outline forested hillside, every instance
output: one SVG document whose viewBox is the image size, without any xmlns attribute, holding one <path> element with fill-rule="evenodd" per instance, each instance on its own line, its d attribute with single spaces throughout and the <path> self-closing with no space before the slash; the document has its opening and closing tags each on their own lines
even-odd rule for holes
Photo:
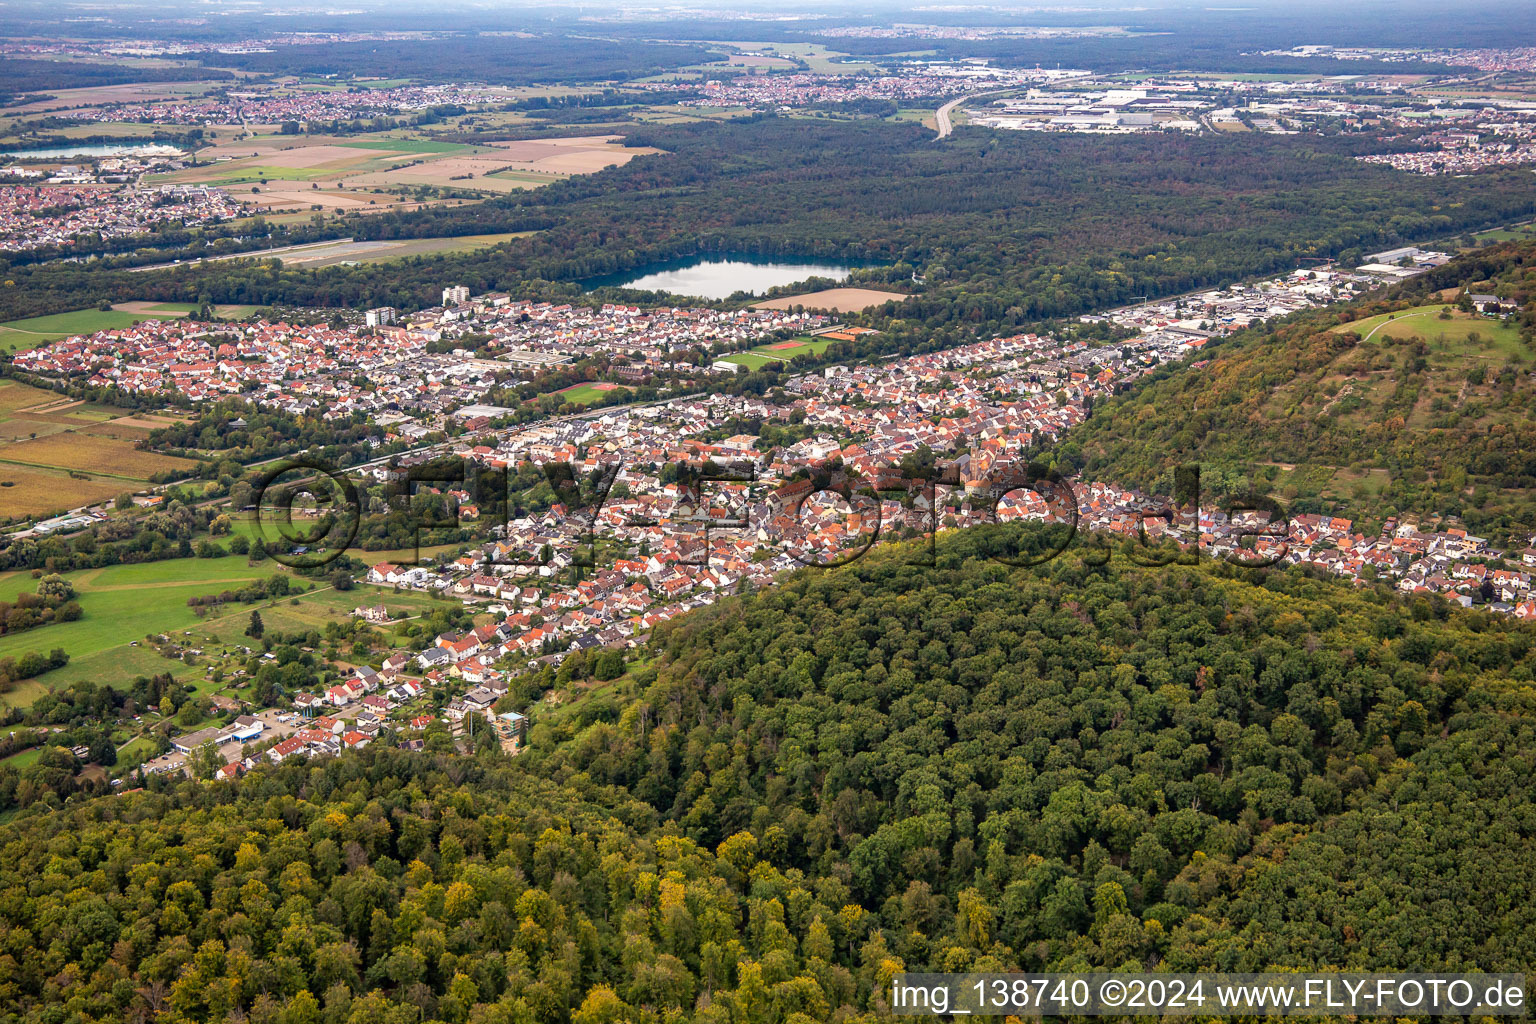
<svg viewBox="0 0 1536 1024">
<path fill-rule="evenodd" d="M 990 561 L 1008 531 L 989 528 L 941 538 L 936 567 L 918 565 L 913 547 L 887 548 L 837 572 L 803 571 L 778 587 L 726 601 L 667 628 L 643 669 L 558 710 L 537 710 L 529 752 L 455 757 L 375 748 L 327 761 L 262 769 L 236 783 L 156 782 L 152 791 L 99 798 L 0 825 L 0 1011 L 24 1020 L 401 1021 L 718 1021 L 786 1024 L 878 1013 L 883 983 L 898 969 L 1117 967 L 1233 971 L 1316 966 L 1520 971 L 1536 957 L 1536 816 L 1528 784 L 1536 759 L 1536 627 L 1284 572 L 1264 575 L 1200 566 L 1141 569 L 1120 558 L 1097 570 L 1071 555 L 1030 571 Z"/>
<path fill-rule="evenodd" d="M 1305 313 L 1273 332 L 1252 331 L 1217 347 L 1209 364 L 1178 366 L 1127 396 L 1096 406 L 1090 421 L 1074 434 L 1067 451 L 1090 476 L 1170 493 L 1174 466 L 1198 463 L 1207 492 L 1238 493 L 1254 488 L 1276 492 L 1293 511 L 1337 511 L 1378 521 L 1387 514 L 1452 515 L 1495 538 L 1520 540 L 1536 531 L 1536 297 L 1536 245 L 1507 243 L 1461 258 L 1392 290 L 1385 299 Z M 1491 315 L 1471 310 L 1470 293 L 1497 295 L 1501 308 Z"/>
</svg>

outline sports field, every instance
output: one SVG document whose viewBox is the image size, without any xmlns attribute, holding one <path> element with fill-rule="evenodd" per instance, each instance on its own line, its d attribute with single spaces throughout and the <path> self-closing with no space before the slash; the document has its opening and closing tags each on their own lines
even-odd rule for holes
<svg viewBox="0 0 1536 1024">
<path fill-rule="evenodd" d="M 586 405 L 605 397 L 611 392 L 622 389 L 621 385 L 604 382 L 578 384 L 554 393 L 564 402 L 574 405 Z"/>
<path fill-rule="evenodd" d="M 762 345 L 746 351 L 721 357 L 723 361 L 735 363 L 755 370 L 776 363 L 785 363 L 799 355 L 819 355 L 836 342 L 847 338 L 801 336 L 790 340 Z"/>
</svg>

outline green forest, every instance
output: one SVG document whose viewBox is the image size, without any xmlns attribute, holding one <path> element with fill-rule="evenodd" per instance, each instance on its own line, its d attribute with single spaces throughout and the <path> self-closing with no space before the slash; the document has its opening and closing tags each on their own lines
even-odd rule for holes
<svg viewBox="0 0 1536 1024">
<path fill-rule="evenodd" d="M 1409 137 L 1390 142 L 1370 137 L 1148 135 L 1132 139 L 1080 135 L 962 132 L 940 142 L 920 123 L 830 122 L 761 116 L 730 122 L 632 128 L 626 141 L 666 152 L 521 194 L 458 207 L 353 217 L 332 224 L 332 232 L 367 239 L 536 230 L 534 234 L 476 253 L 312 270 L 238 261 L 144 273 L 78 264 L 12 267 L 0 303 L 8 318 L 78 308 L 107 299 L 278 305 L 420 308 L 437 302 L 443 280 L 530 297 L 575 297 L 587 279 L 701 251 L 876 261 L 888 266 L 856 272 L 855 281 L 911 288 L 914 271 L 926 280 L 915 298 L 884 312 L 927 329 L 1000 330 L 1114 306 L 1137 296 L 1170 294 L 1295 268 L 1301 259 L 1366 252 L 1402 242 L 1443 237 L 1536 214 L 1528 172 L 1513 167 L 1464 177 L 1409 175 L 1352 159 L 1362 153 L 1415 146 Z"/>
<path fill-rule="evenodd" d="M 629 673 L 535 719 L 528 751 L 452 756 L 375 747 L 329 760 L 259 769 L 239 782 L 149 781 L 146 791 L 36 805 L 0 827 L 0 1014 L 17 1021 L 414 1022 L 706 1021 L 787 1024 L 879 1017 L 890 977 L 901 970 L 1255 970 L 1315 967 L 1522 971 L 1536 956 L 1536 811 L 1528 784 L 1536 757 L 1536 626 L 1284 571 L 1244 571 L 1211 564 L 1144 569 L 1119 556 L 1097 569 L 1073 554 L 1032 570 L 1000 564 L 1018 528 L 997 527 L 944 535 L 930 566 L 917 545 L 891 546 L 838 571 L 804 570 L 774 589 L 738 596 L 662 629 Z"/>
<path fill-rule="evenodd" d="M 1202 486 L 1216 495 L 1268 491 L 1290 501 L 1292 511 L 1330 511 L 1381 518 L 1401 514 L 1458 516 L 1475 530 L 1523 544 L 1536 528 L 1536 376 L 1536 245 L 1505 243 L 1466 256 L 1361 303 L 1301 313 L 1274 331 L 1249 330 L 1215 347 L 1208 363 L 1170 367 L 1132 393 L 1098 405 L 1061 454 L 1091 476 L 1170 494 L 1174 467 L 1195 462 L 1202 467 Z M 1502 311 L 1493 316 L 1469 313 L 1466 292 L 1499 295 Z"/>
</svg>

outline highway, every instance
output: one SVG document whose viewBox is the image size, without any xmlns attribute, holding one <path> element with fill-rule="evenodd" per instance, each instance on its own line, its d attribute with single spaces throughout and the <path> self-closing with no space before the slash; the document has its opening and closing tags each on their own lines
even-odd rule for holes
<svg viewBox="0 0 1536 1024">
<path fill-rule="evenodd" d="M 951 112 L 958 106 L 968 101 L 988 97 L 1002 95 L 1006 93 L 1018 91 L 1014 88 L 1009 88 L 965 95 L 952 100 L 940 107 L 936 113 L 936 138 L 942 139 L 951 134 L 953 127 L 951 119 Z"/>
</svg>

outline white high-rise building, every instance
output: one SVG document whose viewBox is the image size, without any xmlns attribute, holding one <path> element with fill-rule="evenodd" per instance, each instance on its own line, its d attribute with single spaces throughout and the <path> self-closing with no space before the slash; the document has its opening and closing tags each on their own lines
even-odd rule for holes
<svg viewBox="0 0 1536 1024">
<path fill-rule="evenodd" d="M 442 293 L 442 305 L 448 307 L 469 301 L 470 293 L 467 286 L 451 286 L 444 289 Z"/>
</svg>

